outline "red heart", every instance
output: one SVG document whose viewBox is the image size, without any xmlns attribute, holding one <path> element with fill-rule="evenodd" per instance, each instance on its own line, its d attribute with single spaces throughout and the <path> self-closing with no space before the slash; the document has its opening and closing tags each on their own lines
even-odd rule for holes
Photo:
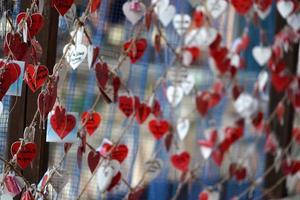
<svg viewBox="0 0 300 200">
<path fill-rule="evenodd" d="M 88 155 L 88 165 L 91 172 L 93 173 L 97 166 L 100 160 L 101 156 L 102 155 L 98 152 L 90 151 Z"/>
<path fill-rule="evenodd" d="M 263 127 L 264 116 L 263 112 L 258 112 L 256 115 L 252 120 L 252 125 L 256 128 L 254 129 L 261 130 Z"/>
<path fill-rule="evenodd" d="M 48 69 L 47 67 L 43 65 L 35 66 L 31 64 L 28 64 L 25 71 L 25 81 L 31 90 L 34 92 L 37 90 L 44 84 L 48 77 L 49 73 Z"/>
<path fill-rule="evenodd" d="M 122 177 L 122 175 L 119 171 L 113 178 L 108 188 L 107 187 L 107 191 L 111 191 L 117 184 L 118 186 L 118 184 L 120 181 Z"/>
<path fill-rule="evenodd" d="M 127 117 L 131 116 L 134 110 L 134 104 L 133 106 L 134 102 L 134 101 L 132 97 L 128 96 L 120 96 L 118 101 L 119 103 L 119 109 L 123 112 L 126 117 Z"/>
<path fill-rule="evenodd" d="M 210 95 L 209 92 L 205 91 L 206 92 L 203 92 L 199 95 L 196 97 L 196 106 L 198 111 L 202 117 L 206 116 L 208 112 L 209 108 Z"/>
<path fill-rule="evenodd" d="M 36 144 L 32 143 L 27 143 L 23 146 L 22 146 L 20 150 L 21 142 L 14 142 L 11 147 L 11 153 L 13 157 L 17 152 L 17 162 L 19 166 L 23 169 L 25 169 L 35 158 L 37 153 L 36 151 L 37 149 Z"/>
<path fill-rule="evenodd" d="M 159 117 L 161 114 L 161 108 L 160 104 L 158 100 L 154 100 L 154 105 L 152 107 L 152 111 L 151 111 L 155 117 Z"/>
<path fill-rule="evenodd" d="M 32 38 L 39 33 L 42 28 L 44 23 L 44 19 L 42 15 L 39 13 L 34 13 L 30 16 L 28 16 L 27 25 L 29 33 L 30 38 Z M 27 14 L 26 12 L 22 12 L 18 14 L 17 18 L 17 22 L 18 24 L 23 23 L 23 21 Z"/>
<path fill-rule="evenodd" d="M 91 9 L 90 7 L 91 13 L 94 13 L 97 9 L 98 11 L 98 7 L 99 8 L 101 4 L 101 0 L 93 0 L 91 4 Z"/>
<path fill-rule="evenodd" d="M 246 168 L 235 163 L 232 163 L 229 168 L 229 171 L 231 176 L 235 176 L 236 180 L 240 182 L 241 181 L 242 181 L 246 178 L 247 174 L 247 170 Z"/>
<path fill-rule="evenodd" d="M 75 0 L 53 0 L 53 5 L 60 14 L 60 15 L 64 16 L 71 7 L 74 1 Z"/>
<path fill-rule="evenodd" d="M 58 121 L 58 120 L 55 115 L 55 114 L 51 116 L 50 121 L 51 125 L 53 129 L 62 140 L 73 130 L 76 124 L 76 120 L 75 116 L 71 115 L 72 114 L 67 114 L 65 118 L 61 120 L 59 124 Z"/>
<path fill-rule="evenodd" d="M 13 57 L 13 59 L 20 60 L 24 59 L 25 56 L 27 51 L 27 44 L 23 42 L 23 39 L 22 39 L 20 34 L 18 33 L 14 33 L 10 32 L 6 34 L 4 45 L 4 55 Z"/>
<path fill-rule="evenodd" d="M 107 63 L 103 63 L 103 64 L 99 62 L 100 63 L 97 63 L 95 67 L 96 75 L 97 80 L 100 86 L 103 90 L 105 88 L 107 83 L 109 79 L 109 69 Z"/>
<path fill-rule="evenodd" d="M 8 64 L 2 61 L 0 61 L 0 69 L 3 70 L 3 71 L 0 77 L 0 83 L 1 81 L 0 88 L 0 101 L 2 100 L 9 88 L 19 77 L 21 72 L 20 66 L 18 64 L 14 63 L 8 63 Z"/>
<path fill-rule="evenodd" d="M 222 41 L 222 37 L 221 34 L 218 33 L 218 34 L 213 43 L 209 46 L 210 50 L 214 50 L 220 47 Z"/>
<path fill-rule="evenodd" d="M 210 93 L 209 108 L 212 108 L 219 104 L 219 101 L 220 103 L 222 97 L 221 96 L 220 94 L 214 93 Z"/>
<path fill-rule="evenodd" d="M 88 112 L 83 112 L 81 116 L 82 121 L 83 125 L 85 122 L 85 125 L 84 126 L 89 135 L 91 136 L 99 126 L 101 121 L 101 115 L 99 113 L 95 112 L 92 113 Z"/>
<path fill-rule="evenodd" d="M 161 139 L 169 130 L 170 126 L 168 121 L 164 120 L 156 120 L 154 119 L 149 122 L 149 129 L 153 135 L 157 140 Z"/>
<path fill-rule="evenodd" d="M 145 189 L 143 188 L 139 188 L 129 194 L 127 198 L 127 200 L 139 200 L 140 198 L 143 194 Z"/>
<path fill-rule="evenodd" d="M 190 159 L 190 154 L 187 152 L 183 152 L 180 154 L 176 154 L 171 156 L 171 161 L 174 167 L 179 170 L 183 172 L 186 172 L 188 169 L 190 161 L 191 157 Z"/>
<path fill-rule="evenodd" d="M 242 53 L 240 52 L 243 51 L 247 49 L 249 45 L 250 41 L 250 38 L 247 32 L 245 33 L 244 33 L 241 39 L 236 48 L 236 53 L 238 54 Z"/>
<path fill-rule="evenodd" d="M 243 86 L 237 85 L 235 84 L 232 88 L 232 96 L 233 100 L 237 100 L 240 95 L 244 90 Z"/>
<path fill-rule="evenodd" d="M 201 11 L 196 9 L 196 10 L 193 15 L 194 23 L 197 28 L 199 28 L 203 25 L 203 21 L 205 18 L 205 14 Z"/>
<path fill-rule="evenodd" d="M 202 191 L 204 192 L 201 192 L 199 196 L 199 200 L 209 200 L 209 193 L 206 191 Z"/>
<path fill-rule="evenodd" d="M 274 74 L 272 76 L 272 84 L 276 91 L 278 92 L 282 92 L 287 89 L 292 80 L 292 77 L 288 75 L 284 75 Z"/>
<path fill-rule="evenodd" d="M 131 63 L 135 63 L 142 57 L 144 53 L 146 48 L 147 48 L 147 40 L 143 38 L 142 38 L 132 41 L 134 40 L 131 40 L 127 42 L 123 45 L 123 50 L 126 52 L 127 56 L 131 59 Z"/>
<path fill-rule="evenodd" d="M 100 52 L 100 48 L 98 47 L 94 47 L 93 50 L 93 57 L 91 66 L 93 67 L 95 63 L 96 62 Z"/>
<path fill-rule="evenodd" d="M 223 161 L 224 155 L 224 153 L 218 149 L 214 150 L 212 153 L 212 157 L 216 164 L 220 167 Z"/>
<path fill-rule="evenodd" d="M 139 107 L 137 108 L 135 117 L 138 123 L 141 124 L 145 122 L 151 112 L 151 108 L 146 104 L 145 103 L 141 103 L 137 106 Z"/>
<path fill-rule="evenodd" d="M 257 5 L 260 10 L 264 12 L 265 11 L 269 8 L 270 8 L 272 4 L 272 0 L 255 0 L 255 4 Z"/>
<path fill-rule="evenodd" d="M 234 7 L 239 14 L 244 15 L 251 9 L 253 4 L 253 0 L 231 0 L 231 2 Z"/>
<path fill-rule="evenodd" d="M 118 160 L 121 163 L 125 160 L 128 154 L 128 149 L 126 145 L 122 144 L 119 145 L 115 147 L 114 148 L 111 154 L 111 158 L 114 160 Z"/>
</svg>

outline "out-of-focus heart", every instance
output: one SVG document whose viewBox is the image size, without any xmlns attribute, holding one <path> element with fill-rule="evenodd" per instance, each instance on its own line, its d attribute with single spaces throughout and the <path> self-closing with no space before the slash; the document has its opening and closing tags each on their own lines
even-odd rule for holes
<svg viewBox="0 0 300 200">
<path fill-rule="evenodd" d="M 190 16 L 186 14 L 182 15 L 180 14 L 176 14 L 173 19 L 173 25 L 175 29 L 178 34 L 179 35 L 181 36 L 186 33 L 186 32 L 190 26 L 191 24 L 191 18 Z"/>
<path fill-rule="evenodd" d="M 132 1 L 133 2 L 126 1 L 128 2 L 124 3 L 122 9 L 124 14 L 128 20 L 129 21 L 134 25 L 135 24 L 144 16 L 146 9 L 144 4 L 140 2 L 136 2 Z"/>
<path fill-rule="evenodd" d="M 206 5 L 207 9 L 212 17 L 216 19 L 217 18 L 221 16 L 224 12 L 226 9 L 228 4 L 227 1 L 223 0 L 209 0 L 211 1 L 206 1 Z"/>
<path fill-rule="evenodd" d="M 268 62 L 271 57 L 272 53 L 272 51 L 270 47 L 257 46 L 253 48 L 252 53 L 254 58 L 260 66 L 263 66 Z"/>
<path fill-rule="evenodd" d="M 167 89 L 166 96 L 167 94 L 167 98 L 170 104 L 175 107 L 176 106 L 181 102 L 184 96 L 184 92 L 181 86 L 169 86 Z"/>
</svg>

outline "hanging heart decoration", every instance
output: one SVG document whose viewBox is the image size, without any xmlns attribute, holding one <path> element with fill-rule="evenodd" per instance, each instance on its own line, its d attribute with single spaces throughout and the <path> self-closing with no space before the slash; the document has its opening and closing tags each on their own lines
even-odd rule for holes
<svg viewBox="0 0 300 200">
<path fill-rule="evenodd" d="M 2 100 L 9 88 L 14 82 L 16 82 L 19 77 L 21 73 L 21 69 L 19 65 L 15 63 L 6 63 L 2 61 L 0 61 L 0 69 L 3 70 L 1 75 L 0 78 L 0 83 L 1 81 L 0 88 L 0 101 Z"/>
<path fill-rule="evenodd" d="M 164 27 L 167 27 L 170 23 L 174 17 L 175 15 L 176 17 L 176 10 L 175 6 L 171 5 L 166 5 L 166 7 L 165 8 L 161 8 L 162 6 L 155 9 L 158 12 L 156 12 L 158 16 L 159 21 L 161 22 Z M 162 2 L 164 1 L 160 1 L 158 2 Z M 162 5 L 161 3 L 160 5 Z"/>
<path fill-rule="evenodd" d="M 94 173 L 95 170 L 98 165 L 99 162 L 101 158 L 101 154 L 98 152 L 90 151 L 88 155 L 87 162 L 88 160 L 88 165 L 91 172 L 92 173 Z"/>
<path fill-rule="evenodd" d="M 143 38 L 140 39 L 132 40 L 131 40 L 127 42 L 123 45 L 123 49 L 125 53 L 130 59 L 132 64 L 136 63 L 144 54 L 145 51 L 147 47 L 147 40 Z"/>
<path fill-rule="evenodd" d="M 146 104 L 145 103 L 141 103 L 137 106 L 139 107 L 137 108 L 135 113 L 136 113 L 135 117 L 137 122 L 140 124 L 142 124 L 146 121 L 148 117 L 151 112 L 151 108 Z"/>
<path fill-rule="evenodd" d="M 150 131 L 156 140 L 160 140 L 169 130 L 170 126 L 168 121 L 164 120 L 158 120 L 154 119 L 150 121 L 148 126 Z"/>
<path fill-rule="evenodd" d="M 257 46 L 253 48 L 252 53 L 254 58 L 260 66 L 264 66 L 268 62 L 271 57 L 272 53 L 272 51 L 270 47 Z"/>
<path fill-rule="evenodd" d="M 187 152 L 183 152 L 179 154 L 175 154 L 171 156 L 171 162 L 175 168 L 183 172 L 186 172 L 188 170 L 191 158 L 189 153 Z"/>
<path fill-rule="evenodd" d="M 244 180 L 245 180 L 245 179 L 247 175 L 247 169 L 243 166 L 241 166 L 236 163 L 231 163 L 229 168 L 229 172 L 232 177 L 235 177 L 238 182 L 240 182 Z"/>
<path fill-rule="evenodd" d="M 28 45 L 24 42 L 20 34 L 18 33 L 9 32 L 8 34 L 7 32 L 5 39 L 3 52 L 5 56 L 11 56 L 13 59 L 20 60 L 24 59 L 27 52 Z"/>
<path fill-rule="evenodd" d="M 101 4 L 101 0 L 92 0 L 91 6 L 90 10 L 92 14 L 93 13 L 96 12 L 99 8 Z"/>
<path fill-rule="evenodd" d="M 69 63 L 73 70 L 77 69 L 79 66 L 84 60 L 87 54 L 87 50 L 86 46 L 82 44 L 72 45 L 67 44 L 64 48 L 63 52 L 66 53 L 66 59 L 68 63 Z"/>
<path fill-rule="evenodd" d="M 134 98 L 130 96 L 119 96 L 118 103 L 119 101 L 119 108 L 122 112 L 127 118 L 131 116 L 133 114 L 134 110 Z"/>
<path fill-rule="evenodd" d="M 292 81 L 292 77 L 290 75 L 278 74 L 273 74 L 272 77 L 272 81 L 271 79 L 272 85 L 275 89 L 278 92 L 282 92 L 287 89 L 289 85 Z"/>
<path fill-rule="evenodd" d="M 182 118 L 178 119 L 177 124 L 177 132 L 180 140 L 184 140 L 186 137 L 190 128 L 190 122 L 189 120 L 185 118 L 186 119 L 180 119 Z"/>
<path fill-rule="evenodd" d="M 184 92 L 181 86 L 169 86 L 167 89 L 166 95 L 169 103 L 173 106 L 175 107 L 176 106 L 181 102 L 184 96 Z"/>
<path fill-rule="evenodd" d="M 127 19 L 129 21 L 134 25 L 144 16 L 146 9 L 144 4 L 136 0 L 132 0 L 134 1 L 124 3 L 122 8 L 123 12 Z"/>
<path fill-rule="evenodd" d="M 53 5 L 60 14 L 62 16 L 64 16 L 71 7 L 74 1 L 75 0 L 53 0 Z"/>
<path fill-rule="evenodd" d="M 280 14 L 283 18 L 286 18 L 292 14 L 297 6 L 296 7 L 297 3 L 298 2 L 291 0 L 292 1 L 284 0 L 278 0 L 276 4 L 277 9 Z"/>
<path fill-rule="evenodd" d="M 206 4 L 207 9 L 211 16 L 215 19 L 219 18 L 224 12 L 226 9 L 228 5 L 227 1 L 223 0 L 209 0 L 211 1 L 207 1 Z"/>
<path fill-rule="evenodd" d="M 180 14 L 176 14 L 173 18 L 172 16 L 173 22 L 173 26 L 176 31 L 180 36 L 184 35 L 190 26 L 191 24 L 191 18 L 190 16 L 186 14 L 182 15 Z"/>
<path fill-rule="evenodd" d="M 32 92 L 34 92 L 41 88 L 42 86 L 48 78 L 49 72 L 47 67 L 43 65 L 35 66 L 31 64 L 28 64 L 25 71 L 25 81 Z"/>
<path fill-rule="evenodd" d="M 16 20 L 17 20 L 17 24 L 22 27 L 26 17 L 28 18 L 26 22 L 27 22 L 26 24 L 28 28 L 28 32 L 31 39 L 32 38 L 38 34 L 41 30 L 44 24 L 44 19 L 42 15 L 43 14 L 38 13 L 34 13 L 29 16 L 26 15 L 29 15 L 25 12 L 20 12 L 22 13 L 19 13 Z"/>
<path fill-rule="evenodd" d="M 21 144 L 23 143 L 21 142 L 16 142 L 12 144 L 11 148 L 11 152 L 12 156 L 14 156 L 16 155 L 18 165 L 23 169 L 26 169 L 32 162 L 35 158 L 37 154 L 37 148 L 36 144 L 32 143 Z"/>
<path fill-rule="evenodd" d="M 99 126 L 101 122 L 101 117 L 100 113 L 96 112 L 83 112 L 81 116 L 82 123 L 86 130 L 90 136 L 94 134 L 95 131 Z"/>
</svg>

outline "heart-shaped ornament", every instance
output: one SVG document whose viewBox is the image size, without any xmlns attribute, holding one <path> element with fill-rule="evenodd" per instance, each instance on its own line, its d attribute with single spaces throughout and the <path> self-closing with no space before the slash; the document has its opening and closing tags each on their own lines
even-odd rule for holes
<svg viewBox="0 0 300 200">
<path fill-rule="evenodd" d="M 27 43 L 23 42 L 23 40 L 20 34 L 18 33 L 8 32 L 10 33 L 7 33 L 5 38 L 4 47 L 3 52 L 4 50 L 4 55 L 8 56 L 12 56 L 13 59 L 17 60 L 21 60 L 25 58 L 27 51 L 28 46 Z"/>
<path fill-rule="evenodd" d="M 6 93 L 9 89 L 12 84 L 17 81 L 21 73 L 21 69 L 19 65 L 15 63 L 6 63 L 2 61 L 0 61 L 0 69 L 3 70 L 1 75 L 0 78 L 0 83 L 1 81 L 0 88 L 0 101 L 2 100 Z"/>
<path fill-rule="evenodd" d="M 99 8 L 101 4 L 101 0 L 92 0 L 91 6 L 90 10 L 92 14 L 93 13 L 96 12 Z"/>
<path fill-rule="evenodd" d="M 162 11 L 158 13 L 158 17 L 160 21 L 164 27 L 167 27 L 174 17 L 176 13 L 176 9 L 175 6 L 171 5 L 168 6 Z"/>
<path fill-rule="evenodd" d="M 130 96 L 119 96 L 119 101 L 118 99 L 119 104 L 119 108 L 126 117 L 129 117 L 133 114 L 134 110 L 134 98 Z"/>
<path fill-rule="evenodd" d="M 300 27 L 300 13 L 295 13 L 287 17 L 287 22 L 294 30 L 295 31 L 299 31 Z"/>
<path fill-rule="evenodd" d="M 94 134 L 95 131 L 99 126 L 101 122 L 101 117 L 100 113 L 94 112 L 83 112 L 81 116 L 82 124 L 84 124 L 84 126 L 86 130 L 90 136 Z"/>
<path fill-rule="evenodd" d="M 244 118 L 248 119 L 257 111 L 258 107 L 258 101 L 249 94 L 245 93 L 243 93 L 239 95 L 237 99 L 234 103 L 234 106 L 237 112 L 238 113 Z"/>
<path fill-rule="evenodd" d="M 252 7 L 253 5 L 253 0 L 231 0 L 231 3 L 236 10 L 239 14 L 244 15 L 248 13 Z"/>
<path fill-rule="evenodd" d="M 273 74 L 272 77 L 272 81 L 271 79 L 272 85 L 275 89 L 278 92 L 282 92 L 287 89 L 292 80 L 292 76 L 288 75 L 277 74 Z"/>
<path fill-rule="evenodd" d="M 53 5 L 60 14 L 60 15 L 64 16 L 66 12 L 70 9 L 74 1 L 75 0 L 53 0 Z"/>
<path fill-rule="evenodd" d="M 88 165 L 91 172 L 92 174 L 96 168 L 97 167 L 99 162 L 101 158 L 101 154 L 98 152 L 90 151 L 88 155 L 87 161 L 88 159 Z"/>
<path fill-rule="evenodd" d="M 25 81 L 32 92 L 34 92 L 41 88 L 42 86 L 48 78 L 49 72 L 47 67 L 43 65 L 35 66 L 31 64 L 28 64 L 25 71 Z"/>
<path fill-rule="evenodd" d="M 170 126 L 168 121 L 164 120 L 158 120 L 154 119 L 150 121 L 148 125 L 150 131 L 155 138 L 156 140 L 160 140 L 169 130 Z"/>
<path fill-rule="evenodd" d="M 125 160 L 127 156 L 129 151 L 127 146 L 125 144 L 121 144 L 115 147 L 114 148 L 111 154 L 111 158 L 114 160 L 119 161 L 117 162 L 121 163 Z"/>
<path fill-rule="evenodd" d="M 152 5 L 154 5 L 154 11 L 157 15 L 162 12 L 166 10 L 168 8 L 170 1 L 171 0 L 151 0 Z"/>
<path fill-rule="evenodd" d="M 184 35 L 190 26 L 191 24 L 191 17 L 189 15 L 185 14 L 176 14 L 173 19 L 173 17 L 172 16 L 173 22 L 173 26 L 178 34 L 179 35 L 181 36 Z"/>
<path fill-rule="evenodd" d="M 140 2 L 136 1 L 130 1 L 132 2 L 126 1 L 128 2 L 124 3 L 122 8 L 123 12 L 127 19 L 129 21 L 134 25 L 144 16 L 146 9 L 144 4 Z"/>
<path fill-rule="evenodd" d="M 184 140 L 186 137 L 190 128 L 190 122 L 186 117 L 185 119 L 181 118 L 179 120 L 178 118 L 176 129 L 177 127 L 177 133 L 179 137 L 180 140 Z"/>
<path fill-rule="evenodd" d="M 101 192 L 105 192 L 108 188 L 111 183 L 113 178 L 116 174 L 116 169 L 118 168 L 117 164 L 115 167 L 110 161 L 106 160 L 104 160 L 101 165 L 97 171 L 96 177 L 97 179 L 97 186 L 100 191 Z"/>
<path fill-rule="evenodd" d="M 257 46 L 253 48 L 252 53 L 254 58 L 260 66 L 264 66 L 270 59 L 272 55 L 272 49 L 269 47 Z"/>
<path fill-rule="evenodd" d="M 182 100 L 184 96 L 184 92 L 181 86 L 170 86 L 167 89 L 166 93 L 167 97 L 167 98 L 170 104 L 174 107 L 178 105 Z"/>
<path fill-rule="evenodd" d="M 37 154 L 37 148 L 36 144 L 32 143 L 27 143 L 22 146 L 21 147 L 21 142 L 16 142 L 12 144 L 11 149 L 11 153 L 13 157 L 17 152 L 18 154 L 16 155 L 18 164 L 22 169 L 26 169 L 28 165 L 30 165 L 35 158 Z"/>
<path fill-rule="evenodd" d="M 64 48 L 63 52 L 66 53 L 66 59 L 67 61 L 74 70 L 83 62 L 87 54 L 87 50 L 86 46 L 82 44 L 72 45 L 67 44 Z M 66 52 L 67 50 L 67 54 Z"/>
<path fill-rule="evenodd" d="M 53 129 L 62 140 L 75 128 L 76 124 L 76 118 L 74 115 L 70 114 L 65 114 L 65 117 L 60 119 L 60 122 L 58 119 L 56 115 L 54 113 L 50 118 L 50 122 Z"/>
<path fill-rule="evenodd" d="M 181 86 L 183 90 L 185 95 L 191 94 L 190 93 L 194 87 L 195 83 L 195 79 L 193 74 L 188 74 L 187 79 L 182 82 Z"/>
<path fill-rule="evenodd" d="M 286 0 L 279 0 L 278 2 L 277 0 L 276 6 L 278 11 L 283 18 L 286 18 L 293 13 L 294 10 L 296 5 L 295 5 L 294 1 Z"/>
<path fill-rule="evenodd" d="M 211 16 L 216 19 L 217 18 L 218 18 L 223 14 L 226 9 L 228 4 L 227 1 L 223 0 L 209 0 L 211 1 L 206 1 L 206 7 Z"/>
<path fill-rule="evenodd" d="M 140 124 L 144 123 L 147 119 L 151 112 L 151 108 L 146 104 L 145 103 L 141 103 L 137 106 L 136 110 L 135 114 L 136 113 L 135 117 L 138 123 Z"/>
<path fill-rule="evenodd" d="M 124 51 L 130 59 L 132 64 L 137 62 L 144 54 L 145 51 L 147 47 L 147 40 L 143 38 L 142 38 L 135 40 L 131 40 L 127 42 L 123 45 L 123 49 Z"/>
<path fill-rule="evenodd" d="M 175 154 L 171 156 L 171 162 L 175 168 L 183 172 L 186 172 L 188 170 L 191 158 L 190 159 L 190 154 L 187 152 L 183 152 L 179 154 Z"/>
</svg>

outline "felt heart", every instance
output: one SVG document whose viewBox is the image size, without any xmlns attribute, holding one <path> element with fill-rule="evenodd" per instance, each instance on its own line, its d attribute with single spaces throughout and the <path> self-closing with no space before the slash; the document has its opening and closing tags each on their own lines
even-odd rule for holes
<svg viewBox="0 0 300 200">
<path fill-rule="evenodd" d="M 9 88 L 19 77 L 21 73 L 21 69 L 19 65 L 15 63 L 6 63 L 2 61 L 0 61 L 0 69 L 3 70 L 1 75 L 0 78 L 0 83 L 1 81 L 0 88 L 0 101 L 2 100 Z"/>
<path fill-rule="evenodd" d="M 217 18 L 221 16 L 223 14 L 227 7 L 228 3 L 224 0 L 211 0 L 206 2 L 206 7 L 212 17 L 216 19 Z"/>
<path fill-rule="evenodd" d="M 133 97 L 127 96 L 119 96 L 119 101 L 118 99 L 119 104 L 119 108 L 123 113 L 126 117 L 130 117 L 133 114 L 134 110 L 134 101 Z"/>
<path fill-rule="evenodd" d="M 299 31 L 300 27 L 300 13 L 295 13 L 287 17 L 287 22 L 294 30 L 295 31 Z"/>
<path fill-rule="evenodd" d="M 138 123 L 141 124 L 145 122 L 145 121 L 148 117 L 151 112 L 151 108 L 146 104 L 145 103 L 141 103 L 137 106 L 139 107 L 137 108 L 135 117 Z"/>
<path fill-rule="evenodd" d="M 71 7 L 74 1 L 75 0 L 53 0 L 53 5 L 60 14 L 60 15 L 64 16 Z"/>
<path fill-rule="evenodd" d="M 76 120 L 75 116 L 71 114 L 67 114 L 65 118 L 61 119 L 63 120 L 59 122 L 61 123 L 58 123 L 58 119 L 56 118 L 55 114 L 51 116 L 50 121 L 51 125 L 53 129 L 62 140 L 75 128 L 76 124 Z"/>
<path fill-rule="evenodd" d="M 144 4 L 140 2 L 135 1 L 137 2 L 131 1 L 133 2 L 128 2 L 124 3 L 122 8 L 123 12 L 127 19 L 129 21 L 134 25 L 144 16 L 146 9 Z"/>
<path fill-rule="evenodd" d="M 180 14 L 176 14 L 173 19 L 173 25 L 175 29 L 178 34 L 179 35 L 181 36 L 186 33 L 186 32 L 190 26 L 191 24 L 191 18 L 190 16 L 186 14 L 182 15 Z"/>
<path fill-rule="evenodd" d="M 135 40 L 131 40 L 127 42 L 123 45 L 123 49 L 126 53 L 127 56 L 131 59 L 131 63 L 136 63 L 143 55 L 147 47 L 147 40 L 143 38 Z"/>
<path fill-rule="evenodd" d="M 22 39 L 20 34 L 18 33 L 14 33 L 10 32 L 6 34 L 4 45 L 4 55 L 13 57 L 13 59 L 20 60 L 24 59 L 25 56 L 28 48 L 27 44 L 23 42 L 23 39 Z"/>
<path fill-rule="evenodd" d="M 190 154 L 187 152 L 183 152 L 179 154 L 175 154 L 171 156 L 171 161 L 174 167 L 179 170 L 183 172 L 186 172 L 188 169 L 190 161 Z"/>
<path fill-rule="evenodd" d="M 183 87 L 177 86 L 169 86 L 167 89 L 166 93 L 167 99 L 170 104 L 175 107 L 176 106 L 181 102 L 184 96 L 184 92 L 182 88 Z"/>
<path fill-rule="evenodd" d="M 12 144 L 11 149 L 11 153 L 13 157 L 17 152 L 17 162 L 19 166 L 23 169 L 27 168 L 27 167 L 35 158 L 37 153 L 36 151 L 37 149 L 36 144 L 32 143 L 27 143 L 23 146 L 21 148 L 21 142 L 16 142 Z"/>
<path fill-rule="evenodd" d="M 111 153 L 111 158 L 114 160 L 116 160 L 120 162 L 121 163 L 125 160 L 128 154 L 128 147 L 126 145 L 122 144 L 121 144 L 117 146 L 116 146 Z"/>
<path fill-rule="evenodd" d="M 92 0 L 91 6 L 90 10 L 92 14 L 93 13 L 98 10 L 101 4 L 101 0 Z"/>
<path fill-rule="evenodd" d="M 188 133 L 190 126 L 190 121 L 188 119 L 184 119 L 180 118 L 179 120 L 178 118 L 176 129 L 177 127 L 177 132 L 180 140 L 184 140 Z"/>
<path fill-rule="evenodd" d="M 168 6 L 162 11 L 158 13 L 158 17 L 160 21 L 164 27 L 167 27 L 174 17 L 175 16 L 176 18 L 176 10 L 175 6 L 171 5 Z M 173 22 L 174 24 L 174 21 Z"/>
<path fill-rule="evenodd" d="M 170 126 L 168 121 L 164 120 L 158 120 L 154 119 L 150 121 L 148 125 L 150 131 L 155 138 L 156 140 L 160 140 L 169 130 Z"/>
<path fill-rule="evenodd" d="M 239 14 L 244 15 L 251 9 L 253 4 L 253 0 L 231 0 L 231 3 Z"/>
<path fill-rule="evenodd" d="M 40 88 L 45 82 L 48 78 L 49 72 L 47 67 L 43 65 L 35 66 L 31 64 L 28 64 L 25 71 L 25 81 L 31 90 L 34 92 Z"/>
<path fill-rule="evenodd" d="M 89 135 L 91 136 L 99 126 L 101 121 L 101 115 L 99 113 L 95 112 L 89 113 L 91 112 L 83 112 L 81 116 L 82 124 L 86 124 L 84 126 Z"/>
<path fill-rule="evenodd" d="M 30 16 L 28 16 L 27 25 L 29 33 L 30 38 L 32 38 L 38 34 L 42 28 L 44 23 L 44 19 L 42 15 L 43 14 L 38 13 L 34 13 Z M 16 20 L 17 20 L 17 24 L 23 23 L 25 16 L 26 18 L 27 13 L 26 12 L 23 12 L 19 13 Z"/>
<path fill-rule="evenodd" d="M 66 53 L 66 59 L 67 61 L 74 70 L 82 63 L 85 58 L 87 54 L 87 50 L 86 46 L 82 44 L 72 45 L 67 44 L 64 48 L 63 52 Z"/>
<path fill-rule="evenodd" d="M 98 152 L 90 151 L 88 155 L 88 165 L 91 172 L 92 174 L 96 168 L 97 167 L 101 157 L 101 154 Z"/>
<path fill-rule="evenodd" d="M 208 112 L 210 104 L 209 102 L 210 100 L 210 96 L 209 92 L 208 92 L 204 91 L 206 92 L 201 92 L 196 98 L 196 107 L 198 111 L 202 117 L 206 116 Z"/>
<path fill-rule="evenodd" d="M 280 1 L 277 1 L 276 6 L 278 10 L 278 11 L 283 18 L 287 18 L 290 14 L 291 15 L 294 10 L 296 6 L 296 5 L 295 1 L 282 0 L 278 0 Z"/>
<path fill-rule="evenodd" d="M 268 47 L 257 46 L 253 48 L 252 53 L 254 58 L 260 66 L 264 66 L 269 60 L 271 58 L 272 52 L 271 48 L 269 47 Z"/>
<path fill-rule="evenodd" d="M 287 89 L 292 80 L 292 77 L 289 75 L 283 75 L 277 74 L 273 74 L 272 77 L 272 85 L 275 89 L 278 92 L 282 92 Z"/>
</svg>

